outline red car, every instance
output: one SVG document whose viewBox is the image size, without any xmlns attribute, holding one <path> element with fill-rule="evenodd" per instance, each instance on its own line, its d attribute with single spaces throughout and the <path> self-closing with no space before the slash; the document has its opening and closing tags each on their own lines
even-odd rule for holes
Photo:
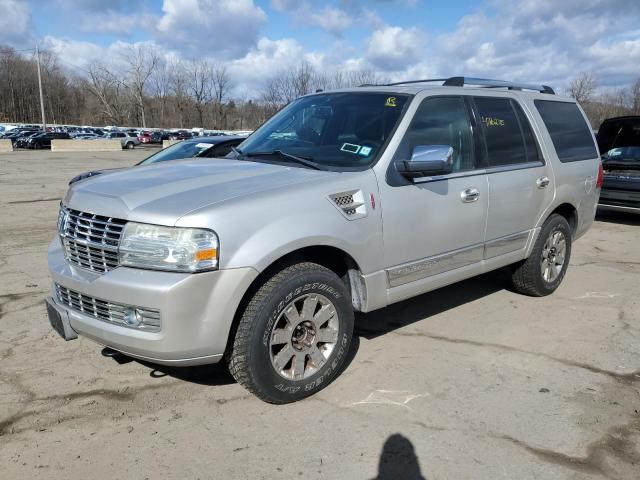
<svg viewBox="0 0 640 480">
<path fill-rule="evenodd" d="M 141 143 L 151 143 L 152 141 L 152 133 L 150 132 L 143 132 L 138 135 L 138 139 L 139 139 Z"/>
</svg>

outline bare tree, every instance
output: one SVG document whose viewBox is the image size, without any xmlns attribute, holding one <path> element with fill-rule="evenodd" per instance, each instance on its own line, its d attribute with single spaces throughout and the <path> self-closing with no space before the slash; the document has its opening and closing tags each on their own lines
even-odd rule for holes
<svg viewBox="0 0 640 480">
<path fill-rule="evenodd" d="M 178 60 L 171 63 L 169 67 L 170 83 L 170 87 L 175 106 L 178 112 L 178 126 L 183 128 L 187 120 L 189 102 L 188 81 L 185 68 L 182 62 Z"/>
<path fill-rule="evenodd" d="M 214 68 L 213 75 L 213 85 L 215 96 L 215 116 L 214 121 L 215 125 L 221 128 L 227 128 L 227 122 L 225 112 L 225 101 L 227 101 L 232 85 L 231 78 L 227 70 L 226 66 L 219 64 Z"/>
<path fill-rule="evenodd" d="M 102 116 L 111 123 L 116 124 L 121 124 L 126 120 L 125 108 L 123 108 L 123 97 L 125 86 L 123 82 L 113 73 L 111 69 L 98 62 L 94 62 L 88 69 L 88 77 L 85 84 L 88 91 L 95 96 L 99 103 Z"/>
<path fill-rule="evenodd" d="M 146 127 L 145 109 L 144 102 L 145 88 L 158 63 L 159 57 L 155 49 L 148 46 L 138 45 L 132 45 L 127 49 L 123 55 L 123 59 L 127 65 L 127 75 L 125 83 L 128 87 L 141 115 L 142 128 Z"/>
<path fill-rule="evenodd" d="M 589 72 L 583 72 L 571 81 L 568 91 L 569 95 L 576 99 L 577 102 L 581 104 L 590 100 L 593 96 L 597 87 L 597 82 L 593 73 Z"/>
<path fill-rule="evenodd" d="M 187 63 L 186 68 L 187 88 L 190 96 L 198 113 L 199 126 L 204 126 L 204 114 L 206 106 L 212 101 L 214 84 L 213 69 L 210 63 L 205 60 L 193 60 Z"/>
<path fill-rule="evenodd" d="M 638 78 L 633 84 L 630 89 L 631 105 L 632 113 L 640 116 L 640 78 Z"/>
<path fill-rule="evenodd" d="M 165 124 L 165 119 L 167 100 L 171 92 L 171 80 L 169 64 L 163 59 L 159 59 L 155 69 L 150 78 L 150 90 L 153 97 L 158 100 L 160 107 L 159 117 L 157 120 L 161 126 Z"/>
</svg>

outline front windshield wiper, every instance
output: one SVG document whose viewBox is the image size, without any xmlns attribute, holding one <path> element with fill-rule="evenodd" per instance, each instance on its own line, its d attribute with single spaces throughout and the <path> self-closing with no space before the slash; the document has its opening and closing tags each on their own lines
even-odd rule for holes
<svg viewBox="0 0 640 480">
<path fill-rule="evenodd" d="M 268 156 L 279 156 L 290 161 L 292 161 L 316 170 L 326 170 L 324 167 L 313 161 L 311 157 L 303 157 L 295 155 L 285 152 L 281 150 L 275 150 L 267 152 L 251 152 L 244 154 L 240 154 L 247 157 Z"/>
</svg>

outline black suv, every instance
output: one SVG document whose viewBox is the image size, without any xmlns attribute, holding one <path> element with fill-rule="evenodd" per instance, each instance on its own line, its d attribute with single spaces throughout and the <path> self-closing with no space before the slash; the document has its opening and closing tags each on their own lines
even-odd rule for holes
<svg viewBox="0 0 640 480">
<path fill-rule="evenodd" d="M 627 116 L 607 119 L 603 122 L 598 131 L 597 139 L 601 155 L 604 174 L 604 183 L 600 195 L 599 208 L 606 210 L 612 210 L 636 213 L 640 213 L 640 116 Z"/>
<path fill-rule="evenodd" d="M 60 132 L 47 132 L 36 136 L 29 138 L 25 144 L 26 148 L 37 149 L 51 149 L 51 140 L 56 139 L 69 139 L 71 138 L 68 133 Z"/>
</svg>

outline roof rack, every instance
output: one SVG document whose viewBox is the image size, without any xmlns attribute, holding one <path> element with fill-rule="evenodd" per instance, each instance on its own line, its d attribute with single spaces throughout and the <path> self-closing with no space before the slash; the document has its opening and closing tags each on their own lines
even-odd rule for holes
<svg viewBox="0 0 640 480">
<path fill-rule="evenodd" d="M 541 93 L 556 94 L 550 86 L 538 84 L 519 83 L 500 80 L 496 80 L 458 76 L 456 77 L 432 79 L 411 80 L 391 83 L 378 86 L 395 86 L 418 83 L 443 82 L 442 86 L 450 86 L 461 87 L 465 85 L 469 85 L 480 86 L 484 88 L 505 88 L 511 90 L 528 90 L 537 91 Z M 371 84 L 365 84 L 361 87 L 370 86 L 376 86 Z"/>
</svg>

